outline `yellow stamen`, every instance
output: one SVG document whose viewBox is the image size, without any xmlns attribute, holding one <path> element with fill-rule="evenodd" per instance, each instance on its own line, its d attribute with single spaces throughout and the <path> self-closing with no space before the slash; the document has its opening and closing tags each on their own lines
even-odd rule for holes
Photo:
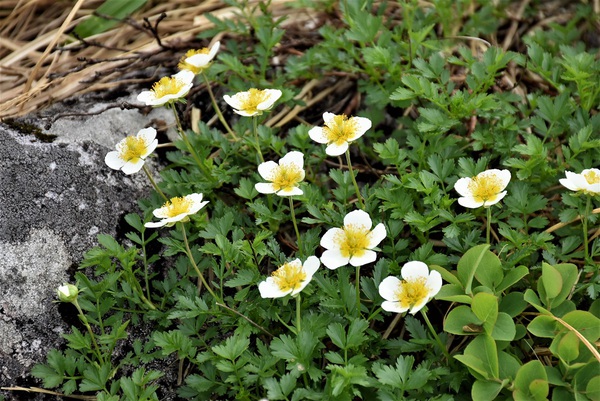
<svg viewBox="0 0 600 401">
<path fill-rule="evenodd" d="M 586 180 L 589 184 L 600 184 L 600 174 L 597 174 L 595 171 L 591 170 L 584 174 L 584 176 Z"/>
<path fill-rule="evenodd" d="M 178 79 L 174 77 L 163 77 L 158 81 L 153 84 L 152 90 L 155 94 L 156 98 L 161 98 L 167 95 L 174 95 L 180 92 L 185 85 L 185 83 Z"/>
<path fill-rule="evenodd" d="M 271 274 L 274 280 L 279 289 L 284 292 L 297 289 L 306 279 L 306 274 L 303 270 L 301 265 L 299 264 L 286 263 L 278 269 Z"/>
<path fill-rule="evenodd" d="M 341 232 L 333 239 L 338 245 L 341 254 L 344 258 L 357 257 L 363 256 L 370 242 L 370 230 L 362 225 L 357 225 L 352 224 L 344 226 L 343 232 Z"/>
<path fill-rule="evenodd" d="M 272 180 L 273 188 L 277 191 L 283 190 L 284 192 L 289 191 L 295 187 L 302 179 L 302 170 L 296 165 L 292 163 L 280 165 L 274 172 Z"/>
<path fill-rule="evenodd" d="M 501 192 L 503 188 L 502 181 L 495 175 L 484 175 L 480 174 L 472 179 L 468 186 L 468 187 L 472 194 L 474 199 L 478 202 L 483 202 L 494 201 Z"/>
<path fill-rule="evenodd" d="M 348 117 L 342 114 L 334 116 L 332 121 L 327 124 L 323 127 L 323 134 L 327 139 L 329 143 L 333 143 L 337 145 L 341 145 L 351 139 L 355 134 L 358 128 L 356 120 Z"/>
<path fill-rule="evenodd" d="M 246 111 L 248 114 L 255 113 L 260 113 L 263 111 L 257 109 L 257 106 L 267 100 L 267 92 L 259 89 L 252 88 L 240 98 L 240 110 Z"/>
<path fill-rule="evenodd" d="M 410 281 L 402 280 L 398 286 L 398 288 L 395 294 L 402 308 L 410 308 L 426 300 L 429 292 L 429 289 L 426 284 L 427 280 L 425 277 L 420 277 Z"/>
<path fill-rule="evenodd" d="M 175 197 L 170 200 L 163 205 L 164 208 L 166 208 L 166 217 L 170 218 L 183 214 L 188 213 L 192 205 L 192 201 L 186 198 L 182 197 Z"/>
<path fill-rule="evenodd" d="M 120 147 L 120 157 L 127 162 L 135 162 L 139 159 L 145 154 L 147 150 L 147 146 L 143 138 L 132 136 L 128 136 L 125 141 Z"/>
</svg>

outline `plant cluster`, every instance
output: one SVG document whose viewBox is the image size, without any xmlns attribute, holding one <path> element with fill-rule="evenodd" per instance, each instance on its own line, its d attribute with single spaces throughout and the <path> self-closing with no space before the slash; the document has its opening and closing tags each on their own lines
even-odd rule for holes
<svg viewBox="0 0 600 401">
<path fill-rule="evenodd" d="M 87 252 L 80 267 L 94 274 L 75 273 L 74 283 L 59 287 L 58 298 L 75 306 L 80 321 L 65 336 L 66 350 L 51 350 L 46 364 L 36 366 L 32 374 L 65 394 L 94 392 L 98 400 L 160 400 L 168 372 L 176 372 L 177 393 L 182 399 L 293 400 L 495 400 L 600 400 L 600 356 L 596 344 L 600 337 L 600 245 L 598 221 L 600 194 L 600 90 L 597 84 L 600 62 L 573 35 L 553 38 L 555 46 L 543 48 L 546 33 L 526 38 L 527 53 L 507 51 L 492 45 L 468 47 L 441 38 L 484 35 L 495 28 L 489 15 L 503 11 L 485 1 L 469 14 L 465 2 L 434 1 L 436 8 L 420 8 L 418 1 L 407 1 L 390 13 L 370 2 L 342 1 L 339 22 L 319 27 L 320 42 L 285 61 L 284 69 L 270 65 L 287 31 L 264 3 L 253 8 L 241 1 L 238 20 L 211 19 L 217 27 L 206 36 L 227 32 L 230 38 L 184 55 L 175 75 L 164 77 L 138 96 L 140 103 L 173 110 L 179 135 L 175 142 L 160 145 L 151 126 L 125 138 L 106 157 L 107 166 L 128 175 L 143 171 L 154 190 L 150 198 L 139 200 L 140 213 L 125 216 L 130 229 L 123 241 L 100 234 L 98 247 Z M 355 84 L 359 102 L 317 102 L 311 107 L 328 106 L 313 113 L 293 82 L 331 84 L 336 76 Z M 216 118 L 185 130 L 179 108 L 195 85 L 203 88 Z M 510 68 L 543 81 L 546 91 L 519 92 L 517 84 L 502 88 Z M 169 165 L 155 173 L 145 162 L 163 148 Z M 452 19 L 465 13 L 470 21 L 455 31 Z M 581 4 L 581 20 L 590 6 Z"/>
</svg>

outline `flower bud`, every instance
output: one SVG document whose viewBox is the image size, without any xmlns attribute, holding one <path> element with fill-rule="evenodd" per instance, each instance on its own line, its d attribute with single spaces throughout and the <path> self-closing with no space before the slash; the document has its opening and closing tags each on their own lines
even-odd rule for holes
<svg viewBox="0 0 600 401">
<path fill-rule="evenodd" d="M 57 289 L 57 294 L 60 301 L 70 303 L 76 300 L 76 299 L 78 295 L 78 288 L 74 285 L 65 283 Z"/>
</svg>

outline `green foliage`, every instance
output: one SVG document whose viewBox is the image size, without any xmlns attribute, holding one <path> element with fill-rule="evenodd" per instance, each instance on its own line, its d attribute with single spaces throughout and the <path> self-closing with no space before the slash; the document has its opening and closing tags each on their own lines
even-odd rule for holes
<svg viewBox="0 0 600 401">
<path fill-rule="evenodd" d="M 208 14 L 215 27 L 201 35 L 207 38 L 223 33 L 221 51 L 205 74 L 217 91 L 230 94 L 252 88 L 279 88 L 283 92 L 273 109 L 251 118 L 225 113 L 234 134 L 200 121 L 197 133 L 186 130 L 165 155 L 169 165 L 160 171 L 158 187 L 167 199 L 200 192 L 209 203 L 189 220 L 155 230 L 145 226 L 165 201 L 158 191 L 139 203 L 140 212 L 124 216 L 129 227 L 122 238 L 99 234 L 97 246 L 86 253 L 74 278 L 80 292 L 71 312 L 79 319 L 64 336 L 65 349 L 49 351 L 46 362 L 31 371 L 45 386 L 67 394 L 90 391 L 100 400 L 158 400 L 161 388 L 174 387 L 183 399 L 292 400 L 461 400 L 469 397 L 477 400 L 598 399 L 600 319 L 599 282 L 598 196 L 581 191 L 572 193 L 558 183 L 565 173 L 600 167 L 599 63 L 593 50 L 580 41 L 573 23 L 523 37 L 528 49 L 523 54 L 496 46 L 465 46 L 467 35 L 486 36 L 496 31 L 510 2 L 434 0 L 431 7 L 415 0 L 396 5 L 374 2 L 299 2 L 334 10 L 293 56 L 286 53 L 295 39 L 285 17 L 274 16 L 269 2 L 226 1 L 236 9 L 236 18 L 223 20 Z M 343 226 L 346 213 L 359 209 L 362 201 L 374 224 L 384 224 L 387 237 L 375 247 L 376 261 L 357 268 L 319 269 L 298 297 L 263 298 L 258 288 L 282 264 L 322 254 L 321 239 L 330 228 Z M 442 276 L 443 287 L 419 313 L 393 315 L 383 310 L 380 285 L 388 275 L 401 278 L 403 265 L 410 261 L 422 261 Z M 318 126 L 325 111 L 365 116 L 374 123 L 364 136 L 350 144 L 348 157 L 332 158 L 309 135 L 308 123 Z M 254 185 L 267 179 L 257 172 L 261 159 L 277 161 L 292 149 L 304 153 L 303 193 L 290 198 L 260 193 Z M 512 172 L 504 199 L 476 210 L 462 207 L 454 187 L 459 179 L 502 167 Z M 529 85 L 525 94 L 521 83 L 513 82 L 515 69 Z M 585 21 L 586 5 L 579 5 L 576 21 Z M 166 380 L 177 375 L 180 386 Z"/>
</svg>

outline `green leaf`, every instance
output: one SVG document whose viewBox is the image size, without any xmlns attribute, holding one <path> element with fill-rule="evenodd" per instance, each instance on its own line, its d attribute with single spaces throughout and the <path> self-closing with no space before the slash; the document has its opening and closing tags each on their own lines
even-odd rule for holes
<svg viewBox="0 0 600 401">
<path fill-rule="evenodd" d="M 452 334 L 463 335 L 470 335 L 480 333 L 484 331 L 483 325 L 483 321 L 478 318 L 469 306 L 462 305 L 453 309 L 448 315 L 444 323 L 444 331 Z"/>
<path fill-rule="evenodd" d="M 474 296 L 471 304 L 471 308 L 473 312 L 477 317 L 477 318 L 483 322 L 483 326 L 486 333 L 491 334 L 498 316 L 498 300 L 494 295 L 482 292 L 477 294 Z"/>
<path fill-rule="evenodd" d="M 537 283 L 542 283 L 545 291 L 547 305 L 551 305 L 551 301 L 557 296 L 559 295 L 563 286 L 563 280 L 561 275 L 559 271 L 555 268 L 547 263 L 543 262 L 542 265 L 542 271 L 541 280 Z"/>
<path fill-rule="evenodd" d="M 485 379 L 499 379 L 499 371 L 498 354 L 496 344 L 492 337 L 486 334 L 480 334 L 466 347 L 463 355 L 457 355 L 454 357 Z"/>
<path fill-rule="evenodd" d="M 467 294 L 472 294 L 472 283 L 475 273 L 482 263 L 490 246 L 487 244 L 481 244 L 483 245 L 478 245 L 468 250 L 460 259 L 457 266 L 457 274 L 460 281 Z"/>
<path fill-rule="evenodd" d="M 553 317 L 546 315 L 540 315 L 533 319 L 529 324 L 527 328 L 531 333 L 538 337 L 547 338 L 554 338 L 559 328 L 557 325 L 558 323 Z"/>
<path fill-rule="evenodd" d="M 367 337 L 364 333 L 369 326 L 369 322 L 364 319 L 354 319 L 350 324 L 347 335 L 347 348 L 349 349 L 358 347 L 364 343 L 367 339 Z"/>
<path fill-rule="evenodd" d="M 497 294 L 503 292 L 514 284 L 518 282 L 529 273 L 529 269 L 523 265 L 517 267 L 510 270 L 504 277 L 501 283 L 497 286 L 496 291 Z"/>
<path fill-rule="evenodd" d="M 496 322 L 491 334 L 492 338 L 497 341 L 511 341 L 515 339 L 516 333 L 516 327 L 514 322 L 510 315 L 500 312 L 498 314 Z"/>
<path fill-rule="evenodd" d="M 493 290 L 500 285 L 504 278 L 502 266 L 499 258 L 495 254 L 490 251 L 485 251 L 480 264 L 475 273 L 475 278 L 483 285 Z"/>
<path fill-rule="evenodd" d="M 100 366 L 94 365 L 89 365 L 83 372 L 83 379 L 79 387 L 79 391 L 83 392 L 92 391 L 97 391 L 105 389 L 107 387 L 107 383 L 111 375 L 111 368 L 110 364 L 105 364 Z"/>
<path fill-rule="evenodd" d="M 600 319 L 591 314 L 590 312 L 578 310 L 574 310 L 566 314 L 561 319 L 577 331 L 591 343 L 594 344 L 600 337 Z"/>
<path fill-rule="evenodd" d="M 473 384 L 471 391 L 471 395 L 473 400 L 484 401 L 491 401 L 495 400 L 497 396 L 503 388 L 503 383 L 490 381 L 476 380 Z"/>
<path fill-rule="evenodd" d="M 110 16 L 115 19 L 108 19 L 98 16 L 93 15 L 89 18 L 76 26 L 75 33 L 79 36 L 83 38 L 104 32 L 117 24 L 119 19 L 123 19 L 128 16 L 141 7 L 146 4 L 147 0 L 130 0 L 126 1 L 120 0 L 107 0 L 96 10 L 97 14 Z"/>
<path fill-rule="evenodd" d="M 517 401 L 533 400 L 540 401 L 546 400 L 549 393 L 549 387 L 546 372 L 543 365 L 537 359 L 524 364 L 518 371 L 514 383 L 515 390 L 513 392 L 513 398 Z"/>
<path fill-rule="evenodd" d="M 468 304 L 472 303 L 472 297 L 464 293 L 464 288 L 460 285 L 451 284 L 447 284 L 442 286 L 442 287 L 438 293 L 435 297 L 435 299 L 443 300 L 452 302 L 456 302 Z"/>
<path fill-rule="evenodd" d="M 558 341 L 556 350 L 556 354 L 563 360 L 568 363 L 578 358 L 579 354 L 579 349 L 580 341 L 575 332 L 569 331 L 562 336 Z"/>
<path fill-rule="evenodd" d="M 233 361 L 240 357 L 248 348 L 250 344 L 250 340 L 246 337 L 242 335 L 235 334 L 225 340 L 224 344 L 212 347 L 212 351 L 216 354 L 223 358 Z"/>
</svg>

